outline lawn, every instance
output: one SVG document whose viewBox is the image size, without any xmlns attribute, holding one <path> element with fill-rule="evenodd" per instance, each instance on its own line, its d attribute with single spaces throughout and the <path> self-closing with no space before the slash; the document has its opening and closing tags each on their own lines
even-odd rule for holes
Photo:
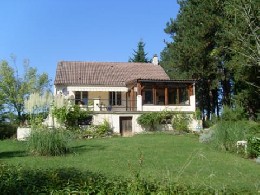
<svg viewBox="0 0 260 195">
<path fill-rule="evenodd" d="M 235 189 L 249 189 L 260 193 L 260 166 L 252 160 L 245 159 L 238 155 L 225 152 L 220 152 L 213 149 L 206 144 L 200 144 L 196 135 L 178 135 L 158 133 L 159 134 L 146 134 L 125 138 L 120 137 L 82 140 L 75 140 L 71 141 L 71 153 L 61 157 L 39 157 L 31 156 L 26 153 L 26 142 L 21 142 L 10 140 L 0 141 L 0 163 L 15 165 L 36 169 L 68 168 L 73 167 L 83 171 L 89 170 L 94 172 L 98 172 L 110 177 L 120 176 L 125 177 L 131 177 L 136 173 L 140 173 L 140 175 L 148 180 L 161 180 L 165 179 L 171 181 L 182 183 L 193 186 L 210 186 L 216 189 L 230 188 Z"/>
</svg>

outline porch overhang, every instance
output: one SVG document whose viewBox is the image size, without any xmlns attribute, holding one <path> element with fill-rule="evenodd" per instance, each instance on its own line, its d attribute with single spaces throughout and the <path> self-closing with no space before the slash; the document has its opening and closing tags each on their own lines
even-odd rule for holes
<svg viewBox="0 0 260 195">
<path fill-rule="evenodd" d="M 185 80 L 178 80 L 174 79 L 168 80 L 163 80 L 147 79 L 137 79 L 136 82 L 137 83 L 155 84 L 160 85 L 169 85 L 176 84 L 174 85 L 179 84 L 179 85 L 183 84 L 195 84 L 196 82 L 196 80 L 189 79 Z"/>
</svg>

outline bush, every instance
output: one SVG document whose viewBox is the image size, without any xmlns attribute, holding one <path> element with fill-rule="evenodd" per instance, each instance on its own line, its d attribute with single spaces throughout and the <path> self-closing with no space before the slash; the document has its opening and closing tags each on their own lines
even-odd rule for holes
<svg viewBox="0 0 260 195">
<path fill-rule="evenodd" d="M 231 121 L 219 121 L 213 128 L 214 133 L 213 134 L 212 141 L 212 145 L 218 149 L 228 151 L 236 151 L 236 142 L 240 140 L 246 140 L 248 130 L 250 127 L 250 123 L 247 121 L 235 121 L 237 122 Z"/>
<path fill-rule="evenodd" d="M 111 130 L 110 123 L 106 120 L 104 120 L 103 123 L 97 126 L 96 133 L 98 136 L 104 136 L 110 134 L 108 133 L 112 133 Z"/>
<path fill-rule="evenodd" d="M 29 152 L 34 155 L 47 156 L 55 156 L 62 155 L 68 152 L 69 149 L 68 145 L 70 136 L 68 132 L 62 129 L 41 129 L 37 130 L 33 129 L 30 136 L 28 140 L 28 147 L 27 147 Z"/>
<path fill-rule="evenodd" d="M 61 108 L 54 107 L 52 112 L 53 116 L 57 119 L 59 123 L 63 124 L 67 127 L 71 127 L 79 125 L 78 124 L 78 122 L 86 120 L 92 119 L 92 116 L 91 111 L 87 111 L 83 110 L 77 105 L 75 105 L 71 107 L 69 107 L 65 105 L 66 106 L 59 107 Z"/>
<path fill-rule="evenodd" d="M 260 157 L 260 138 L 256 137 L 249 137 L 248 140 L 248 148 L 247 146 L 249 157 L 253 158 Z"/>
<path fill-rule="evenodd" d="M 260 124 L 255 122 L 250 122 L 250 127 L 247 134 L 248 147 L 248 153 L 249 157 L 253 158 L 258 157 L 260 157 Z"/>
<path fill-rule="evenodd" d="M 172 121 L 172 125 L 173 129 L 178 131 L 189 132 L 189 126 L 188 128 L 191 118 L 189 115 L 185 114 L 175 114 L 174 116 L 173 114 Z"/>
<path fill-rule="evenodd" d="M 153 131 L 157 130 L 154 128 L 156 128 L 156 124 L 159 124 L 160 120 L 161 120 L 160 113 L 156 112 L 148 112 L 150 113 L 145 113 L 141 115 L 137 118 L 137 123 L 143 127 L 148 129 L 148 131 Z"/>
<path fill-rule="evenodd" d="M 231 108 L 227 106 L 224 106 L 223 108 L 223 112 L 221 116 L 221 119 L 227 121 L 237 121 L 246 119 L 245 113 L 243 108 L 237 105 L 235 108 Z"/>
<path fill-rule="evenodd" d="M 113 133 L 109 122 L 106 120 L 104 120 L 102 124 L 98 125 L 88 125 L 86 129 L 81 129 L 79 134 L 80 138 L 89 138 L 104 137 L 112 134 Z"/>
<path fill-rule="evenodd" d="M 0 124 L 0 140 L 4 139 L 8 139 L 13 137 L 16 133 L 17 129 L 17 126 L 16 125 L 6 124 Z"/>
</svg>

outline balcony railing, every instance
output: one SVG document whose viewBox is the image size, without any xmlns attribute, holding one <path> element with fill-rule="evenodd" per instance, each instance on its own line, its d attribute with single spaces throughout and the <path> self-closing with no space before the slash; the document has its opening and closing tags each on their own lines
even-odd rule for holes
<svg viewBox="0 0 260 195">
<path fill-rule="evenodd" d="M 76 100 L 74 99 L 70 101 L 73 103 L 77 103 L 83 109 L 92 111 L 97 112 L 121 112 L 142 111 L 160 111 L 166 109 L 176 111 L 194 111 L 195 107 L 195 99 L 193 103 L 192 104 L 190 100 L 184 103 L 180 104 L 174 104 L 164 105 L 164 103 L 152 104 L 141 104 L 138 108 L 137 104 L 137 100 L 127 100 L 113 101 L 109 101 L 109 99 L 103 99 L 95 98 L 93 99 Z M 110 105 L 111 102 L 115 105 Z"/>
<path fill-rule="evenodd" d="M 110 105 L 109 102 L 110 102 L 109 99 L 101 99 L 98 98 L 94 99 L 89 99 L 84 101 L 82 100 L 70 100 L 73 102 L 79 105 L 81 108 L 92 111 L 113 111 L 113 112 L 116 111 L 120 112 L 121 111 L 136 111 L 137 109 L 136 105 L 136 101 L 130 100 L 132 101 L 128 100 L 129 101 L 124 100 L 113 102 L 114 105 Z"/>
</svg>

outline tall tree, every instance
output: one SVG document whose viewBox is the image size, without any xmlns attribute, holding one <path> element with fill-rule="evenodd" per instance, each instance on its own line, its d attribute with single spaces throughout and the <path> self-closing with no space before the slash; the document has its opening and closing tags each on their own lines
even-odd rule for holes
<svg viewBox="0 0 260 195">
<path fill-rule="evenodd" d="M 166 33 L 170 34 L 173 41 L 168 44 L 161 54 L 161 63 L 173 78 L 194 78 L 198 80 L 197 85 L 197 89 L 198 105 L 203 112 L 206 110 L 208 116 L 216 110 L 218 110 L 218 103 L 231 105 L 233 99 L 238 100 L 248 112 L 251 118 L 255 117 L 257 112 L 260 108 L 259 98 L 260 90 L 260 79 L 259 61 L 260 49 L 259 37 L 260 31 L 259 22 L 260 18 L 259 16 L 260 4 L 259 0 L 179 0 L 180 10 L 176 19 L 168 22 L 165 31 Z M 221 96 L 221 102 L 218 100 Z"/>
<path fill-rule="evenodd" d="M 20 77 L 17 71 L 13 70 L 15 69 L 9 65 L 7 61 L 2 61 L 0 65 L 0 96 L 3 102 L 4 107 L 5 110 L 9 110 L 9 113 L 16 113 L 19 123 L 21 121 L 24 108 L 24 99 L 32 93 L 36 92 L 41 93 L 46 90 L 50 90 L 50 81 L 46 73 L 41 74 L 37 74 L 37 69 L 30 67 L 28 63 L 24 63 L 24 73 L 23 77 Z"/>
<path fill-rule="evenodd" d="M 243 105 L 250 117 L 252 119 L 256 118 L 256 113 L 260 111 L 260 101 L 259 103 L 260 95 L 260 0 L 228 0 L 225 5 L 225 32 L 226 36 L 230 39 L 230 46 L 226 48 L 226 51 L 231 53 L 232 57 L 228 64 L 234 75 L 236 100 Z"/>
<path fill-rule="evenodd" d="M 134 50 L 133 57 L 131 58 L 129 58 L 129 62 L 145 62 L 145 63 L 149 61 L 147 57 L 146 58 L 147 54 L 146 52 L 145 54 L 144 46 L 145 48 L 145 44 L 141 39 L 138 43 L 137 48 L 137 50 Z"/>
<path fill-rule="evenodd" d="M 2 94 L 0 94 L 0 125 L 5 119 L 5 114 L 4 105 L 3 107 L 4 103 L 4 98 Z"/>
<path fill-rule="evenodd" d="M 197 79 L 197 99 L 199 108 L 209 117 L 218 109 L 219 85 L 219 80 L 223 71 L 218 69 L 223 69 L 222 64 L 223 59 L 214 55 L 215 49 L 220 47 L 221 38 L 219 36 L 222 30 L 223 4 L 223 0 L 215 1 L 217 0 L 179 0 L 180 8 L 179 14 L 175 20 L 171 19 L 166 26 L 165 32 L 170 35 L 173 41 L 168 43 L 166 47 L 161 54 L 161 63 L 171 77 L 177 79 L 182 78 Z"/>
</svg>

